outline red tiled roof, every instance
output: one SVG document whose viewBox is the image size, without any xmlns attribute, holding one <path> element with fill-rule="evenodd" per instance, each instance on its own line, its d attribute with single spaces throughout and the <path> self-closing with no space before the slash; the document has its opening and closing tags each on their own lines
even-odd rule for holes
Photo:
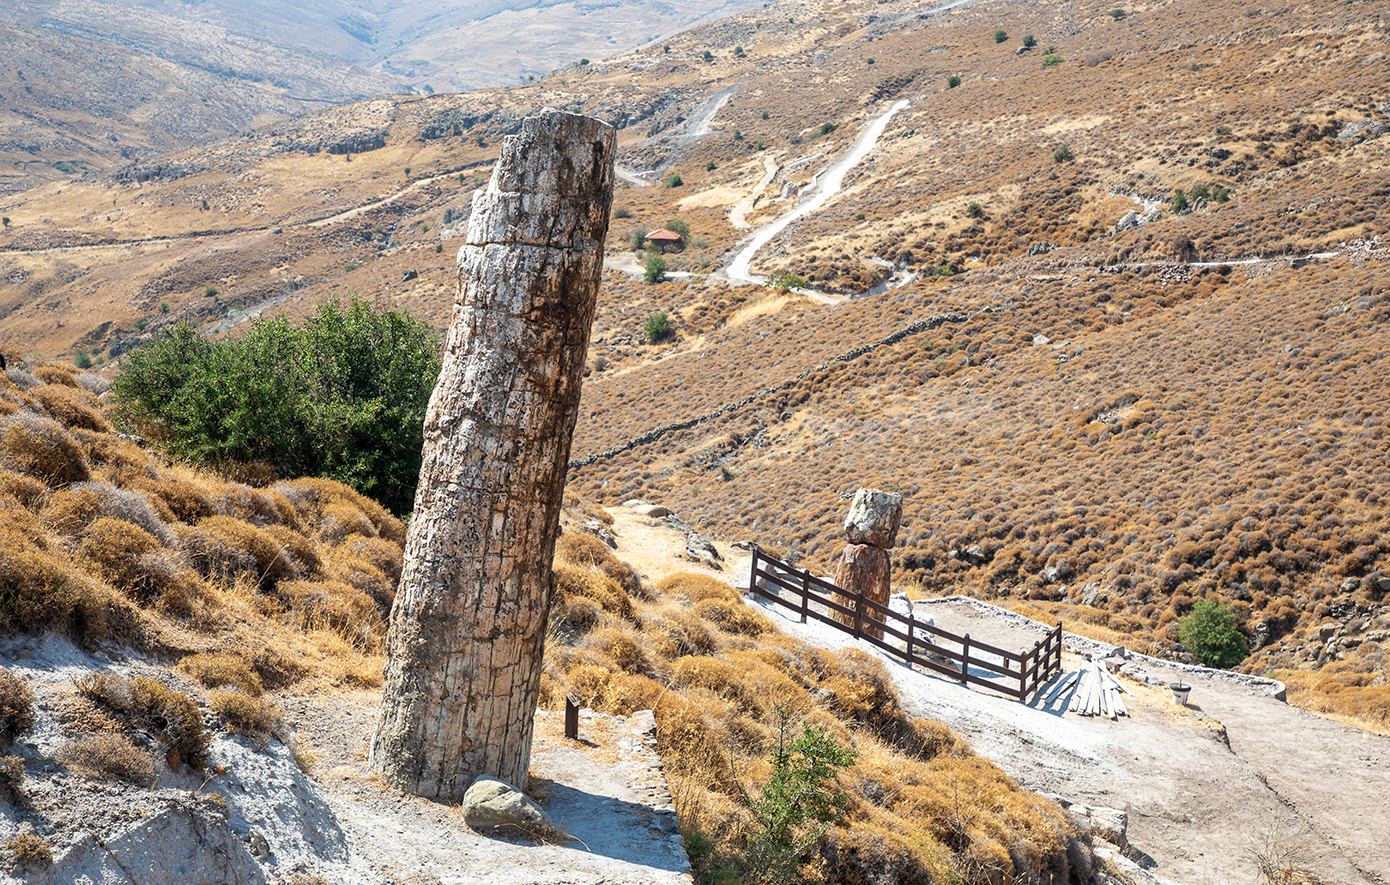
<svg viewBox="0 0 1390 885">
<path fill-rule="evenodd" d="M 665 229 L 658 229 L 647 234 L 645 239 L 652 240 L 658 240 L 677 241 L 681 240 L 681 234 Z"/>
</svg>

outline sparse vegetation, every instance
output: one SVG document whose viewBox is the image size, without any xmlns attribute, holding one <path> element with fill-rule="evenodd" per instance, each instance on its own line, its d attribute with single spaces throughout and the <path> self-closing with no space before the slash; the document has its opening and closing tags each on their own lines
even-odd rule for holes
<svg viewBox="0 0 1390 885">
<path fill-rule="evenodd" d="M 1055 163 L 1059 163 L 1070 162 L 1075 158 L 1072 150 L 1069 145 L 1065 144 L 1054 150 L 1052 157 Z"/>
<path fill-rule="evenodd" d="M 667 266 L 665 259 L 660 254 L 651 254 L 646 260 L 644 267 L 643 281 L 649 284 L 653 284 L 665 281 Z M 660 314 L 664 318 L 665 314 Z"/>
<path fill-rule="evenodd" d="M 204 290 L 204 295 L 207 297 L 214 297 L 218 294 L 218 290 L 215 286 L 209 285 Z"/>
<path fill-rule="evenodd" d="M 627 206 L 616 206 L 613 211 L 613 217 L 616 219 L 626 219 L 632 217 L 632 212 Z"/>
<path fill-rule="evenodd" d="M 947 81 L 948 89 L 952 89 L 961 85 L 962 79 L 959 75 L 953 75 L 948 76 Z"/>
<path fill-rule="evenodd" d="M 12 742 L 19 736 L 32 730 L 36 722 L 34 710 L 34 695 L 22 679 L 7 670 L 0 669 L 0 746 L 5 746 Z"/>
<path fill-rule="evenodd" d="M 659 311 L 649 316 L 644 323 L 643 332 L 646 339 L 652 343 L 659 343 L 674 335 L 674 328 L 668 313 L 664 311 Z"/>
<path fill-rule="evenodd" d="M 43 868 L 52 863 L 53 857 L 51 846 L 46 840 L 32 832 L 20 832 L 6 839 L 6 846 L 13 855 L 18 864 L 22 867 L 30 867 Z"/>
<path fill-rule="evenodd" d="M 1042 62 L 1045 67 L 1051 68 L 1062 64 L 1065 60 L 1061 55 L 1054 53 L 1050 53 L 1045 55 Z"/>
<path fill-rule="evenodd" d="M 76 738 L 63 745 L 57 754 L 58 760 L 90 778 L 118 780 L 139 786 L 152 786 L 156 778 L 154 764 L 149 754 L 138 746 L 127 735 L 116 732 L 105 732 Z"/>
</svg>

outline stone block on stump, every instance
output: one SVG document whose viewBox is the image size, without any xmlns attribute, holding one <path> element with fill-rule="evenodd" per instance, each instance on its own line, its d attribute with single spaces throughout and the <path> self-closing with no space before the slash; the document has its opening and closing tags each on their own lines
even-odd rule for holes
<svg viewBox="0 0 1390 885">
<path fill-rule="evenodd" d="M 894 547 L 902 513 L 902 498 L 900 494 L 871 489 L 861 488 L 855 494 L 844 523 L 844 529 L 850 544 L 868 544 L 887 550 Z"/>
</svg>

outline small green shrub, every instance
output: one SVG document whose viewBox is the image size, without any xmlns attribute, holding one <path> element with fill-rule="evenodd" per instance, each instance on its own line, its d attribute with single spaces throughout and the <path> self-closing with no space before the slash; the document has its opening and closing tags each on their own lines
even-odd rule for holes
<svg viewBox="0 0 1390 885">
<path fill-rule="evenodd" d="M 1055 67 L 1063 63 L 1065 60 L 1061 55 L 1054 53 L 1046 55 L 1043 59 L 1043 66 L 1050 68 Z"/>
<path fill-rule="evenodd" d="M 967 215 L 972 218 L 978 219 L 984 217 L 984 210 L 982 206 L 979 202 L 970 202 L 967 208 Z"/>
<path fill-rule="evenodd" d="M 1177 190 L 1174 194 L 1170 206 L 1172 213 L 1176 215 L 1188 211 L 1189 205 L 1187 198 L 1182 190 Z"/>
<path fill-rule="evenodd" d="M 822 123 L 819 130 L 821 135 L 827 135 L 839 128 L 839 124 L 837 123 L 827 121 Z"/>
<path fill-rule="evenodd" d="M 632 214 L 631 210 L 625 206 L 617 206 L 613 211 L 613 217 L 617 219 L 623 219 L 630 218 Z"/>
<path fill-rule="evenodd" d="M 713 61 L 713 55 L 711 51 L 707 49 L 702 52 L 702 58 L 707 62 Z"/>
<path fill-rule="evenodd" d="M 745 51 L 741 45 L 735 45 L 733 52 L 734 56 L 741 58 L 745 56 Z"/>
<path fill-rule="evenodd" d="M 1006 31 L 999 29 L 994 32 L 993 37 L 995 43 L 1000 44 L 1006 41 L 1008 38 Z"/>
<path fill-rule="evenodd" d="M 218 293 L 218 289 L 214 286 L 210 285 L 205 288 L 204 293 L 205 297 L 215 297 Z"/>
<path fill-rule="evenodd" d="M 777 885 L 795 881 L 804 855 L 850 805 L 848 796 L 834 789 L 834 780 L 839 772 L 853 764 L 858 754 L 855 750 L 841 748 L 826 729 L 802 725 L 800 735 L 793 740 L 789 711 L 779 706 L 776 714 L 778 722 L 777 742 L 769 754 L 773 772 L 756 797 L 751 796 L 739 785 L 739 794 L 753 821 L 747 856 L 751 877 L 756 881 Z"/>
<path fill-rule="evenodd" d="M 590 60 L 586 58 L 581 58 L 580 62 L 579 62 L 581 66 L 585 66 L 590 64 Z"/>
<path fill-rule="evenodd" d="M 1114 8 L 1108 13 L 1112 18 L 1113 20 L 1118 21 L 1126 16 L 1127 13 L 1122 8 Z"/>
<path fill-rule="evenodd" d="M 952 89 L 961 85 L 962 79 L 959 75 L 950 75 L 947 79 L 947 83 L 948 89 Z"/>
<path fill-rule="evenodd" d="M 667 267 L 665 259 L 654 253 L 646 259 L 643 277 L 644 282 L 651 284 L 662 282 L 666 279 L 666 271 Z M 653 319 L 649 317 L 647 323 L 649 328 Z M 665 313 L 658 315 L 665 319 Z"/>
<path fill-rule="evenodd" d="M 644 335 L 649 342 L 658 343 L 665 340 L 674 334 L 674 328 L 666 311 L 659 311 L 648 316 L 643 327 Z"/>
<path fill-rule="evenodd" d="M 761 119 L 765 120 L 769 119 L 769 113 L 766 109 L 761 112 Z"/>
<path fill-rule="evenodd" d="M 718 164 L 713 160 L 709 160 L 706 165 L 706 171 L 713 171 L 718 168 Z"/>
<path fill-rule="evenodd" d="M 664 180 L 665 187 L 670 188 L 678 187 L 683 185 L 683 180 L 679 174 L 675 172 L 671 172 Z"/>
<path fill-rule="evenodd" d="M 1215 133 L 1218 136 L 1228 136 L 1232 134 L 1232 127 L 1225 125 L 1216 126 Z"/>
<path fill-rule="evenodd" d="M 89 355 L 83 351 L 78 351 L 74 357 L 74 365 L 80 369 L 87 369 L 92 367 L 92 361 Z"/>
<path fill-rule="evenodd" d="M 1032 34 L 1028 34 L 1023 37 L 1022 44 L 1023 46 L 1031 48 L 1037 44 L 1035 38 Z"/>
<path fill-rule="evenodd" d="M 1224 605 L 1208 599 L 1198 600 L 1190 612 L 1179 621 L 1179 639 L 1198 662 L 1206 666 L 1228 668 L 1237 664 L 1248 655 L 1248 643 L 1238 627 L 1234 613 Z"/>
<path fill-rule="evenodd" d="M 1069 145 L 1062 145 L 1053 152 L 1053 158 L 1055 163 L 1061 163 L 1071 161 L 1074 157 L 1073 153 Z"/>
</svg>

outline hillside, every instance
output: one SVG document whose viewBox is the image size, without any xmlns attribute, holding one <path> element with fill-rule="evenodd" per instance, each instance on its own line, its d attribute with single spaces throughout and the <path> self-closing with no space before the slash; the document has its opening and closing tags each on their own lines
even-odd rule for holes
<svg viewBox="0 0 1390 885">
<path fill-rule="evenodd" d="M 1385 415 L 1378 364 L 1387 354 L 1384 247 L 1386 172 L 1384 23 L 1332 2 L 1270 8 L 1185 0 L 1119 10 L 1098 3 L 1043 6 L 981 2 L 942 11 L 898 0 L 874 4 L 780 3 L 692 31 L 627 57 L 568 69 L 532 85 L 413 100 L 379 99 L 268 127 L 159 161 L 140 184 L 97 176 L 0 200 L 11 224 L 0 237 L 0 333 L 10 347 L 106 362 L 181 315 L 212 323 L 270 307 L 301 314 L 323 297 L 353 291 L 445 323 L 453 289 L 453 235 L 502 138 L 527 111 L 546 105 L 579 108 L 619 124 L 625 180 L 609 250 L 620 264 L 633 229 L 687 221 L 692 245 L 668 263 L 694 276 L 648 286 L 616 268 L 605 279 L 574 452 L 581 462 L 669 424 L 692 424 L 573 469 L 572 487 L 609 504 L 637 496 L 661 500 L 720 537 L 755 540 L 828 569 L 839 548 L 840 495 L 862 484 L 904 491 L 906 532 L 894 555 L 897 580 L 924 593 L 966 592 L 1066 618 L 1071 628 L 1182 658 L 1175 621 L 1203 596 L 1231 604 L 1255 652 L 1243 667 L 1284 673 L 1294 701 L 1385 729 L 1390 710 L 1387 664 Z M 754 274 L 795 273 L 830 295 L 868 292 L 891 272 L 898 289 L 833 305 L 755 286 L 730 286 L 717 276 L 747 233 L 780 215 L 870 121 L 905 99 L 871 153 L 847 174 L 844 191 L 753 256 Z M 671 311 L 676 339 L 644 344 L 646 317 Z M 676 171 L 683 184 L 641 186 Z"/>
<path fill-rule="evenodd" d="M 669 6 L 664 4 L 548 2 L 524 6 L 487 0 L 421 5 L 389 0 L 360 3 L 135 2 L 131 0 L 75 3 L 68 0 L 24 0 L 0 6 L 0 194 L 12 193 L 93 171 L 110 171 L 299 114 L 383 94 L 448 92 L 536 79 L 556 69 L 618 54 L 665 34 L 750 8 L 749 0 Z"/>
</svg>

